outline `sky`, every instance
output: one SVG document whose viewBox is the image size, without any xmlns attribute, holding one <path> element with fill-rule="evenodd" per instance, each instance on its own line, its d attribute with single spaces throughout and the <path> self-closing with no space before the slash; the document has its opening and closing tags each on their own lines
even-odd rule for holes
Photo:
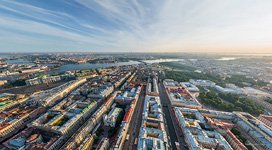
<svg viewBox="0 0 272 150">
<path fill-rule="evenodd" d="M 247 53 L 272 53 L 272 0 L 117 0 L 13 0 L 0 0 L 0 52 L 111 52 L 190 52 Z"/>
</svg>

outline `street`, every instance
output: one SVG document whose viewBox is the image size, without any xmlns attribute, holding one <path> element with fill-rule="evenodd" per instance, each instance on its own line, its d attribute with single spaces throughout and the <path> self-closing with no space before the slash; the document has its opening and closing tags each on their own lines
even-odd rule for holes
<svg viewBox="0 0 272 150">
<path fill-rule="evenodd" d="M 138 100 L 133 114 L 132 117 L 129 127 L 128 131 L 127 136 L 129 135 L 129 139 L 124 142 L 123 150 L 136 150 L 137 148 L 137 144 L 138 143 L 134 144 L 136 138 L 138 138 L 141 125 L 142 119 L 143 106 L 145 97 L 144 90 L 145 92 L 145 88 L 143 87 Z"/>
<path fill-rule="evenodd" d="M 168 134 L 170 137 L 170 141 L 172 149 L 177 149 L 175 142 L 179 142 L 181 150 L 185 150 L 189 149 L 184 145 L 186 145 L 182 134 L 179 129 L 178 125 L 177 121 L 176 123 L 175 115 L 172 110 L 171 107 L 170 101 L 169 101 L 167 96 L 166 91 L 165 91 L 162 83 L 159 83 L 159 89 L 160 97 L 163 108 L 163 113 L 164 111 L 167 126 Z M 173 129 L 175 130 L 172 130 Z"/>
</svg>

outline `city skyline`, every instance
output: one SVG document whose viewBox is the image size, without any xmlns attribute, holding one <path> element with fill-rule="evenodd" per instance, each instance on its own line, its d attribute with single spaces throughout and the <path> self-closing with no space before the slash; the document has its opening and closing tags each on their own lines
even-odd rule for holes
<svg viewBox="0 0 272 150">
<path fill-rule="evenodd" d="M 248 54 L 238 55 L 187 53 L 122 53 L 23 53 L 0 55 L 0 150 L 19 149 L 30 150 L 34 149 L 45 150 L 87 150 L 91 149 L 104 150 L 143 150 L 147 149 L 160 150 L 198 150 L 202 149 L 239 150 L 272 150 L 272 55 L 254 55 Z"/>
<path fill-rule="evenodd" d="M 188 1 L 184 0 L 178 1 L 174 0 L 168 1 L 120 1 L 118 4 L 108 0 L 90 1 L 81 0 L 71 1 L 23 1 L 19 0 L 15 1 L 8 1 L 4 0 L 0 2 L 0 24 L 1 44 L 0 53 L 13 52 L 123 52 L 188 52 L 247 53 L 268 53 L 272 52 L 272 31 L 270 28 L 272 25 L 272 2 L 268 0 L 260 1 L 237 1 L 233 0 L 227 1 Z"/>
</svg>

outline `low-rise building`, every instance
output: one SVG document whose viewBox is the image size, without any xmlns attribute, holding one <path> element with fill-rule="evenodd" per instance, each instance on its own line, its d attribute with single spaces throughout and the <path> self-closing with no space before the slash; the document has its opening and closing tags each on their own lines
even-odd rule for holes
<svg viewBox="0 0 272 150">
<path fill-rule="evenodd" d="M 29 73 L 40 72 L 45 68 L 40 67 L 42 68 L 34 68 L 23 70 L 20 71 L 23 73 Z"/>
<path fill-rule="evenodd" d="M 7 93 L 3 93 L 1 94 L 0 95 L 0 111 L 5 110 L 12 107 L 16 107 L 15 106 L 20 104 L 21 103 L 22 103 L 28 99 L 24 97 L 26 96 L 22 94 L 13 94 Z"/>
<path fill-rule="evenodd" d="M 248 148 L 234 135 L 228 128 L 226 131 L 225 137 L 226 139 L 233 148 L 233 149 L 240 150 L 248 150 Z"/>
<path fill-rule="evenodd" d="M 164 86 L 169 87 L 175 87 L 179 86 L 179 83 L 178 82 L 173 80 L 174 79 L 165 79 L 163 82 Z"/>
<path fill-rule="evenodd" d="M 206 87 L 215 87 L 216 83 L 213 82 L 209 80 L 205 80 L 195 79 L 190 79 L 189 82 L 197 86 Z"/>
<path fill-rule="evenodd" d="M 129 107 L 126 110 L 126 112 L 124 116 L 118 132 L 117 137 L 115 140 L 114 145 L 113 144 L 112 149 L 117 150 L 122 149 L 123 147 L 124 142 L 127 137 L 129 137 L 129 135 L 127 135 L 129 126 L 130 124 L 130 122 L 132 118 L 132 116 L 134 112 L 135 105 L 138 100 L 138 97 L 135 101 L 135 103 L 131 103 Z"/>
<path fill-rule="evenodd" d="M 261 115 L 257 118 L 265 124 L 272 129 L 272 116 L 270 115 L 271 116 L 267 115 Z"/>
<path fill-rule="evenodd" d="M 191 82 L 181 82 L 181 86 L 187 89 L 188 91 L 193 92 L 199 92 L 199 90 L 195 85 L 190 83 Z"/>
<path fill-rule="evenodd" d="M 38 78 L 29 79 L 25 81 L 27 83 L 25 84 L 29 86 L 41 84 L 48 83 L 56 82 L 61 80 L 61 77 L 59 76 L 50 76 L 46 77 Z"/>
<path fill-rule="evenodd" d="M 76 124 L 79 124 L 79 122 L 88 116 L 96 109 L 97 105 L 98 104 L 94 101 L 89 100 L 83 101 L 75 101 L 67 107 L 65 109 L 64 107 L 69 101 L 68 99 L 64 99 L 63 102 L 66 101 L 68 102 L 62 103 L 62 102 L 55 106 L 52 110 L 48 110 L 45 114 L 41 116 L 36 120 L 32 122 L 32 126 L 46 131 L 50 131 L 54 132 L 58 134 L 66 134 L 70 132 Z M 56 108 L 60 108 L 61 109 L 56 109 Z M 62 106 L 57 106 L 60 105 Z"/>
<path fill-rule="evenodd" d="M 30 127 L 26 129 L 25 129 L 3 143 L 4 146 L 10 149 L 28 149 L 33 150 L 37 149 L 42 150 L 47 150 L 60 136 L 60 135 L 50 132 L 43 131 L 36 128 Z"/>
<path fill-rule="evenodd" d="M 152 81 L 152 83 L 147 83 L 146 90 L 146 94 L 152 96 L 158 96 L 159 94 L 157 82 L 157 79 L 153 78 Z"/>
<path fill-rule="evenodd" d="M 183 87 L 179 84 L 174 81 L 170 80 L 165 80 L 163 83 L 169 100 L 170 100 L 171 105 L 174 106 L 184 107 L 195 108 L 199 109 L 203 107 L 202 106 L 194 96 L 184 87 Z"/>
<path fill-rule="evenodd" d="M 62 99 L 62 98 L 81 85 L 86 82 L 86 79 L 84 77 L 83 79 L 75 80 L 70 81 L 64 84 L 49 90 L 43 91 L 39 93 L 35 94 L 30 97 L 33 101 L 36 101 L 40 103 L 41 105 L 46 106 L 50 106 L 54 105 L 57 101 Z"/>
<path fill-rule="evenodd" d="M 42 84 L 42 82 L 39 78 L 35 78 L 33 79 L 29 79 L 25 81 L 27 86 L 38 85 L 38 84 Z"/>
<path fill-rule="evenodd" d="M 116 96 L 116 92 L 112 94 L 111 97 L 107 98 L 106 102 L 94 112 L 91 116 L 77 131 L 73 132 L 73 134 L 69 140 L 63 145 L 61 149 L 69 150 L 78 148 L 82 150 L 85 150 L 90 149 L 91 146 L 94 140 L 94 133 L 101 123 L 100 123 L 103 117 L 103 116 L 111 107 L 114 101 L 114 97 Z"/>
<path fill-rule="evenodd" d="M 105 120 L 105 125 L 108 126 L 115 127 L 116 122 L 119 115 L 123 110 L 121 108 L 115 107 L 116 108 L 112 109 L 108 115 Z"/>
<path fill-rule="evenodd" d="M 105 85 L 103 85 L 97 88 L 92 89 L 88 95 L 89 98 L 102 99 L 103 99 L 110 95 L 113 91 L 114 90 L 114 86 L 110 85 L 109 86 Z"/>
<path fill-rule="evenodd" d="M 194 97 L 198 97 L 199 95 L 199 88 L 193 84 L 189 82 L 181 82 L 181 84 L 180 82 L 181 86 L 188 90 Z"/>
<path fill-rule="evenodd" d="M 109 140 L 108 138 L 102 138 L 96 149 L 97 150 L 108 150 L 110 145 Z"/>
<path fill-rule="evenodd" d="M 141 86 L 137 86 L 139 87 L 133 87 L 127 90 L 123 90 L 121 93 L 116 96 L 115 101 L 116 102 L 120 104 L 129 104 L 136 100 L 137 99 L 138 99 L 141 88 Z"/>
<path fill-rule="evenodd" d="M 151 128 L 141 128 L 140 131 L 139 136 L 137 149 L 140 150 L 146 150 L 150 149 L 159 150 L 164 150 L 168 149 L 164 139 L 167 138 L 165 131 L 160 130 Z"/>
<path fill-rule="evenodd" d="M 272 150 L 272 132 L 271 128 L 267 126 L 263 123 L 257 119 L 253 116 L 247 113 L 241 112 L 235 112 L 236 116 L 235 122 L 239 128 L 243 130 L 244 132 L 245 133 L 253 139 L 252 143 L 253 142 L 259 149 L 269 150 Z"/>
<path fill-rule="evenodd" d="M 9 81 L 5 80 L 0 80 L 0 86 L 6 85 L 5 84 Z"/>
<path fill-rule="evenodd" d="M 0 142 L 11 136 L 20 130 L 24 128 L 27 124 L 28 123 L 46 111 L 45 108 L 41 107 L 39 107 L 35 104 L 24 102 L 24 103 L 17 106 L 18 107 L 13 107 L 9 108 L 4 111 L 0 112 Z"/>
<path fill-rule="evenodd" d="M 188 146 L 190 150 L 215 149 L 226 150 L 231 150 L 233 149 L 230 145 L 220 133 L 212 129 L 212 127 L 208 125 L 208 124 L 204 116 L 196 109 L 185 108 L 175 107 L 174 110 L 176 117 L 177 122 L 178 120 L 179 126 L 179 127 L 183 133 L 184 137 L 185 137 L 185 141 Z"/>
<path fill-rule="evenodd" d="M 137 149 L 140 150 L 153 149 L 160 150 L 164 150 L 169 149 L 167 134 L 165 130 L 164 120 L 160 98 L 156 96 L 146 96 L 145 99 L 143 111 L 142 120 L 142 124 L 139 135 Z"/>
</svg>

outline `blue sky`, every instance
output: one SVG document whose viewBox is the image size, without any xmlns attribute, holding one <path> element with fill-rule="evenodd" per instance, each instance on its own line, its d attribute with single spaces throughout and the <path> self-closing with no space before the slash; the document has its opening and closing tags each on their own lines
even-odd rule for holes
<svg viewBox="0 0 272 150">
<path fill-rule="evenodd" d="M 0 0 L 0 52 L 64 52 L 68 51 L 79 52 L 224 52 L 253 53 L 262 52 L 267 53 L 272 52 L 272 0 L 154 0 L 120 0 L 116 1 L 112 0 Z"/>
</svg>

